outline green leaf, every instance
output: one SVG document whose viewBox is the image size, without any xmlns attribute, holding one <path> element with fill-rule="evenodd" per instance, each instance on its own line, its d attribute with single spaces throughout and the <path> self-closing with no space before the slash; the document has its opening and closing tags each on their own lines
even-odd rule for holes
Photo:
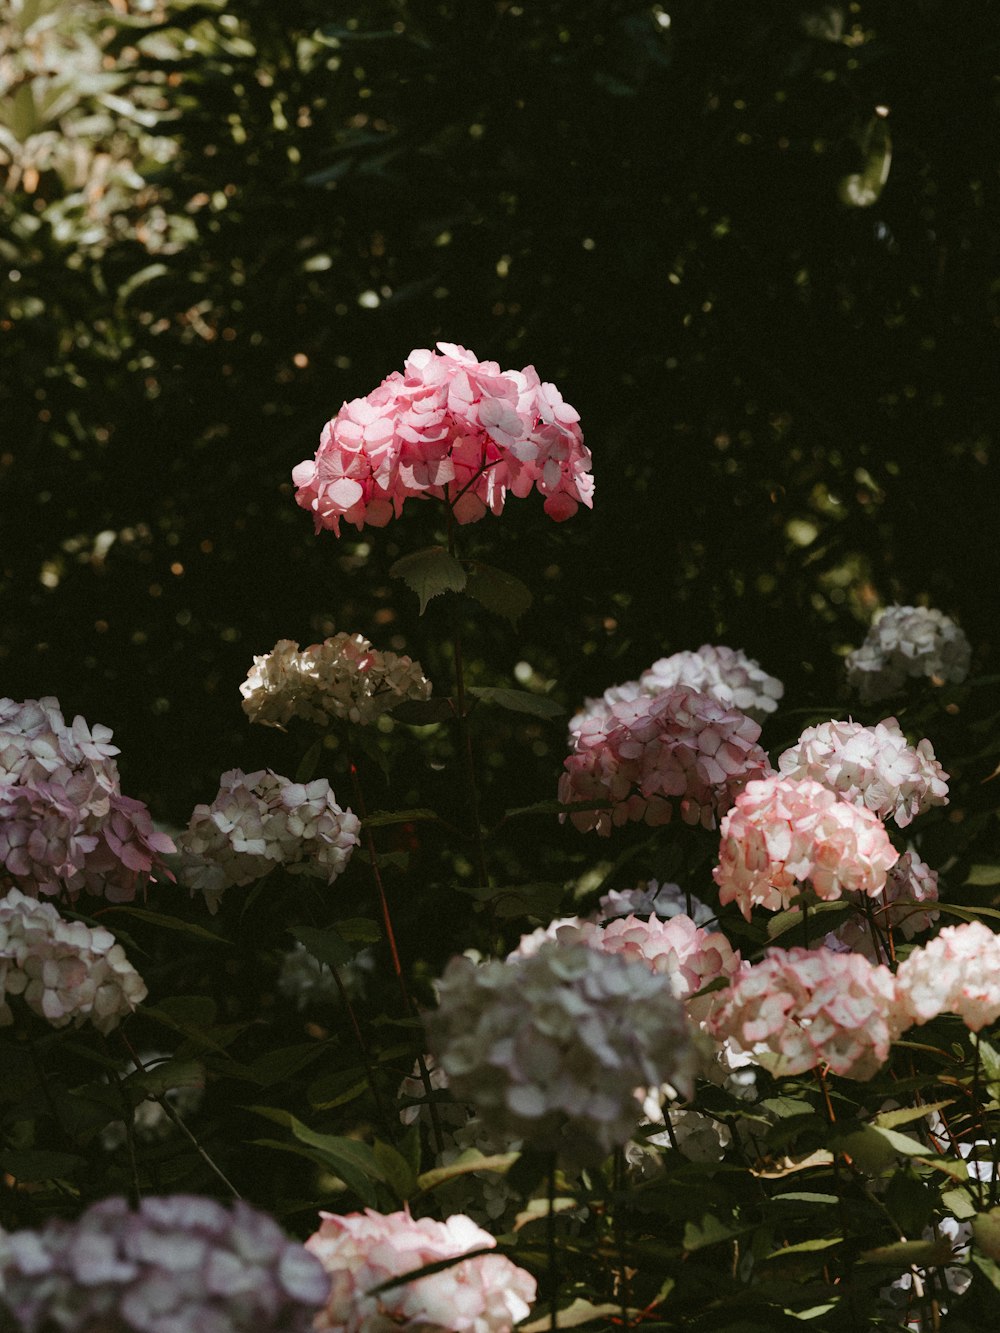
<svg viewBox="0 0 1000 1333">
<path fill-rule="evenodd" d="M 871 1123 L 877 1128 L 886 1129 L 894 1129 L 902 1125 L 924 1119 L 934 1112 L 947 1107 L 953 1104 L 953 1099 L 931 1103 L 925 1103 L 917 1107 L 901 1108 L 876 1115 Z"/>
<path fill-rule="evenodd" d="M 20 1182 L 39 1182 L 70 1177 L 88 1166 L 87 1159 L 70 1153 L 36 1150 L 12 1150 L 0 1152 L 0 1167 Z"/>
<path fill-rule="evenodd" d="M 531 607 L 533 596 L 527 585 L 511 574 L 481 562 L 472 562 L 472 568 L 469 574 L 465 591 L 488 610 L 506 619 L 516 628 L 518 620 Z"/>
<path fill-rule="evenodd" d="M 286 1126 L 300 1143 L 315 1151 L 310 1156 L 336 1173 L 359 1198 L 374 1200 L 375 1196 L 371 1187 L 373 1182 L 384 1183 L 384 1177 L 371 1147 L 366 1143 L 346 1137 L 321 1134 L 310 1129 L 290 1113 L 280 1108 L 255 1105 L 248 1109 L 278 1124 Z M 293 1145 L 281 1145 L 288 1148 Z"/>
<path fill-rule="evenodd" d="M 351 961 L 359 950 L 342 937 L 336 928 L 322 930 L 317 928 L 293 926 L 288 928 L 289 933 L 295 937 L 317 960 L 336 969 L 342 967 Z"/>
<path fill-rule="evenodd" d="M 952 1188 L 941 1192 L 941 1204 L 950 1214 L 960 1220 L 966 1220 L 975 1215 L 976 1209 L 966 1189 L 960 1188 Z"/>
<path fill-rule="evenodd" d="M 971 866 L 969 874 L 964 883 L 968 885 L 983 886 L 994 886 L 1000 884 L 1000 864 L 978 864 Z"/>
<path fill-rule="evenodd" d="M 396 561 L 389 569 L 390 576 L 400 578 L 418 597 L 420 603 L 419 614 L 423 614 L 429 601 L 433 598 L 449 591 L 460 592 L 466 587 L 467 575 L 461 563 L 440 546 L 433 546 L 409 554 Z"/>
<path fill-rule="evenodd" d="M 353 943 L 370 944 L 378 942 L 382 936 L 380 926 L 375 920 L 368 918 L 349 918 L 337 922 L 336 929 L 343 939 Z"/>
<path fill-rule="evenodd" d="M 811 1252 L 827 1249 L 842 1244 L 844 1237 L 814 1238 L 774 1250 L 764 1257 L 768 1260 L 772 1260 L 802 1253 Z"/>
<path fill-rule="evenodd" d="M 972 1221 L 972 1231 L 976 1246 L 981 1253 L 993 1260 L 1000 1260 L 1000 1207 L 994 1207 L 987 1212 L 976 1215 Z"/>
<path fill-rule="evenodd" d="M 504 709 L 545 719 L 550 719 L 564 714 L 565 710 L 560 704 L 549 696 L 503 687 L 470 687 L 465 693 L 485 703 L 491 703 Z"/>
<path fill-rule="evenodd" d="M 499 1174 L 508 1174 L 521 1155 L 517 1151 L 500 1155 L 486 1156 L 474 1149 L 468 1149 L 449 1165 L 429 1170 L 418 1177 L 417 1183 L 421 1192 L 427 1192 L 452 1179 L 479 1171 L 490 1171 Z"/>
<path fill-rule="evenodd" d="M 234 1075 L 262 1087 L 267 1087 L 286 1080 L 325 1053 L 329 1054 L 330 1042 L 311 1041 L 265 1053 L 238 1071 L 233 1071 Z"/>
<path fill-rule="evenodd" d="M 415 808 L 398 811 L 377 811 L 365 816 L 362 824 L 366 829 L 370 829 L 403 823 L 432 822 L 439 822 L 439 817 L 436 811 L 426 808 Z"/>
<path fill-rule="evenodd" d="M 323 751 L 323 739 L 319 738 L 311 744 L 305 752 L 296 769 L 294 779 L 296 783 L 308 783 L 313 779 Z"/>
<path fill-rule="evenodd" d="M 376 1138 L 373 1145 L 373 1155 L 385 1181 L 393 1191 L 401 1202 L 407 1201 L 417 1190 L 417 1176 L 410 1164 L 395 1147 Z"/>
<path fill-rule="evenodd" d="M 567 1306 L 556 1313 L 556 1327 L 561 1329 L 578 1327 L 597 1320 L 607 1322 L 611 1317 L 621 1317 L 622 1309 L 620 1304 L 604 1304 L 596 1305 L 578 1296 Z M 545 1333 L 551 1326 L 551 1316 L 547 1314 L 529 1323 L 518 1325 L 518 1333 Z M 627 1309 L 630 1318 L 640 1316 L 644 1313 L 639 1310 Z"/>
<path fill-rule="evenodd" d="M 937 1191 L 917 1177 L 912 1168 L 901 1168 L 894 1173 L 884 1195 L 885 1206 L 904 1235 L 920 1235 L 930 1223 L 938 1198 Z"/>
<path fill-rule="evenodd" d="M 562 883 L 540 882 L 516 886 L 494 887 L 469 885 L 456 887 L 458 891 L 483 903 L 492 903 L 495 915 L 501 919 L 513 919 L 529 915 L 544 917 L 550 920 L 565 896 L 566 890 Z"/>
<path fill-rule="evenodd" d="M 720 1219 L 707 1212 L 702 1218 L 700 1224 L 689 1220 L 685 1227 L 683 1245 L 684 1251 L 691 1252 L 731 1239 L 736 1236 L 753 1231 L 754 1227 Z"/>
<path fill-rule="evenodd" d="M 816 927 L 817 934 L 833 929 L 835 922 L 832 918 L 849 914 L 854 910 L 849 902 L 841 901 L 810 904 L 808 911 L 808 925 L 812 934 L 814 918 L 824 917 L 822 924 Z M 794 930 L 803 931 L 804 912 L 800 909 L 790 908 L 777 914 L 768 920 L 768 940 L 773 940 Z"/>
<path fill-rule="evenodd" d="M 183 1087 L 203 1087 L 205 1080 L 205 1066 L 199 1061 L 170 1059 L 144 1069 L 137 1070 L 125 1078 L 124 1085 L 130 1092 L 134 1090 L 149 1096 L 161 1095 L 174 1088 Z"/>
<path fill-rule="evenodd" d="M 974 908 L 966 907 L 942 901 L 937 901 L 934 909 L 956 916 L 965 921 L 973 921 L 984 918 L 989 918 L 995 920 L 1000 920 L 1000 910 L 991 908 L 979 907 Z"/>
<path fill-rule="evenodd" d="M 366 1073 L 362 1068 L 355 1067 L 323 1075 L 312 1083 L 307 1090 L 307 1096 L 311 1106 L 318 1110 L 333 1109 L 339 1106 L 346 1105 L 355 1100 L 368 1089 L 368 1081 Z"/>
<path fill-rule="evenodd" d="M 107 910 L 125 914 L 139 920 L 168 929 L 193 936 L 198 939 L 231 946 L 231 941 L 195 923 L 186 921 L 169 915 L 140 908 L 116 904 Z"/>
<path fill-rule="evenodd" d="M 866 1264 L 884 1264 L 899 1268 L 915 1265 L 926 1267 L 940 1266 L 953 1260 L 953 1250 L 951 1242 L 945 1236 L 935 1240 L 902 1241 L 875 1248 L 860 1255 L 858 1262 Z"/>
</svg>

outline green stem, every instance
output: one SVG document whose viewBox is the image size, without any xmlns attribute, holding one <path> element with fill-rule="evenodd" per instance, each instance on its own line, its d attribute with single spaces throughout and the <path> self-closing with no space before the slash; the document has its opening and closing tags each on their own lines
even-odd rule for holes
<svg viewBox="0 0 1000 1333">
<path fill-rule="evenodd" d="M 130 1206 L 134 1212 L 138 1209 L 142 1194 L 136 1150 L 134 1124 L 134 1108 L 125 1088 L 124 1082 L 115 1067 L 109 1071 L 117 1090 L 122 1107 L 127 1149 L 130 1164 L 131 1182 L 129 1197 Z M 113 1054 L 110 1044 L 106 1039 L 109 1054 Z"/>
<path fill-rule="evenodd" d="M 558 1326 L 559 1290 L 559 1279 L 556 1240 L 556 1187 L 557 1153 L 553 1151 L 550 1156 L 548 1174 L 548 1203 L 546 1237 L 548 1272 L 550 1316 L 550 1330 L 556 1330 Z"/>
</svg>

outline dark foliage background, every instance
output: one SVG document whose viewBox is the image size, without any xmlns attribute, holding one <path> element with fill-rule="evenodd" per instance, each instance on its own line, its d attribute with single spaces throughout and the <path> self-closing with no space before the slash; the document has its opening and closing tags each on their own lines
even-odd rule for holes
<svg viewBox="0 0 1000 1333">
<path fill-rule="evenodd" d="M 581 412 L 598 482 L 595 510 L 557 528 L 528 500 L 464 533 L 469 547 L 531 582 L 537 599 L 514 637 L 500 624 L 479 629 L 472 671 L 497 684 L 522 660 L 568 705 L 638 673 L 658 656 L 710 640 L 741 646 L 789 684 L 789 704 L 837 703 L 843 650 L 858 643 L 878 603 L 924 599 L 961 619 L 977 651 L 976 670 L 991 670 L 997 586 L 997 83 L 1000 13 L 990 0 L 871 0 L 838 6 L 683 0 L 670 4 L 404 0 L 345 7 L 313 0 L 65 7 L 64 103 L 47 110 L 8 20 L 2 419 L 3 508 L 0 685 L 14 698 L 57 694 L 65 710 L 115 727 L 127 789 L 176 823 L 215 791 L 221 769 L 283 763 L 282 739 L 246 727 L 237 690 L 254 652 L 347 628 L 419 656 L 448 688 L 436 606 L 420 624 L 386 572 L 395 557 L 434 537 L 429 509 L 381 532 L 317 537 L 292 499 L 289 474 L 343 400 L 367 392 L 415 347 L 450 338 L 508 366 L 533 362 Z M 527 800 L 550 794 L 563 747 L 560 727 L 536 727 L 537 773 L 519 769 Z M 38 148 L 49 132 L 92 153 L 77 176 Z M 139 170 L 131 185 L 93 189 L 103 151 Z M 84 43 L 113 93 L 79 68 Z"/>
</svg>

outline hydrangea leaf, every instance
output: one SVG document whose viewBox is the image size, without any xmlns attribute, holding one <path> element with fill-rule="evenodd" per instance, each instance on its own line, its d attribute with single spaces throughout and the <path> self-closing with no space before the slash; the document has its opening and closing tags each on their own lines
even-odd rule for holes
<svg viewBox="0 0 1000 1333">
<path fill-rule="evenodd" d="M 229 945 L 231 941 L 195 923 L 165 914 L 131 906 L 116 904 L 111 910 L 120 912 L 149 924 L 193 936 L 199 939 Z"/>
<path fill-rule="evenodd" d="M 289 927 L 289 931 L 317 960 L 334 968 L 339 968 L 350 962 L 358 951 L 357 947 L 352 946 L 335 928 L 325 930 L 309 927 L 297 927 Z"/>
<path fill-rule="evenodd" d="M 170 1059 L 132 1073 L 124 1081 L 125 1088 L 140 1094 L 139 1101 L 145 1096 L 157 1096 L 177 1087 L 203 1087 L 205 1080 L 205 1067 L 200 1061 Z"/>
<path fill-rule="evenodd" d="M 1000 1260 L 1000 1207 L 994 1207 L 987 1212 L 979 1214 L 972 1219 L 972 1232 L 977 1247 L 981 1253 L 994 1260 Z"/>
<path fill-rule="evenodd" d="M 915 1264 L 924 1267 L 940 1266 L 947 1263 L 953 1259 L 953 1250 L 951 1241 L 945 1236 L 935 1240 L 900 1241 L 873 1249 L 860 1254 L 858 1262 L 869 1264 L 884 1264 L 897 1268 L 908 1267 Z"/>
<path fill-rule="evenodd" d="M 606 1322 L 610 1317 L 621 1317 L 622 1309 L 620 1304 L 613 1305 L 607 1304 L 596 1305 L 582 1298 L 576 1298 L 566 1307 L 557 1312 L 555 1323 L 557 1328 L 561 1329 L 577 1327 L 598 1320 Z M 552 1325 L 551 1316 L 547 1314 L 541 1318 L 519 1326 L 519 1333 L 545 1333 Z M 626 1313 L 630 1316 L 641 1316 L 642 1311 L 629 1309 Z"/>
<path fill-rule="evenodd" d="M 513 575 L 487 564 L 473 561 L 465 591 L 488 610 L 506 619 L 516 628 L 519 618 L 531 607 L 533 596 L 527 585 Z"/>
<path fill-rule="evenodd" d="M 418 597 L 422 616 L 430 599 L 449 591 L 461 592 L 466 587 L 467 575 L 461 563 L 440 546 L 432 546 L 402 557 L 389 568 L 390 576 L 400 578 Z"/>
<path fill-rule="evenodd" d="M 312 1083 L 307 1090 L 307 1095 L 310 1105 L 316 1110 L 326 1110 L 349 1104 L 363 1094 L 369 1086 L 365 1070 L 360 1067 L 352 1067 L 323 1075 Z"/>
<path fill-rule="evenodd" d="M 420 1175 L 417 1182 L 421 1192 L 427 1192 L 452 1179 L 475 1172 L 488 1171 L 500 1174 L 507 1174 L 521 1156 L 517 1151 L 488 1157 L 475 1149 L 467 1149 L 454 1161 L 448 1165 L 432 1169 Z"/>
<path fill-rule="evenodd" d="M 395 1147 L 376 1138 L 373 1145 L 373 1154 L 385 1181 L 401 1202 L 406 1202 L 417 1190 L 417 1176 L 407 1161 Z"/>
<path fill-rule="evenodd" d="M 551 697 L 503 687 L 472 687 L 465 692 L 483 702 L 494 704 L 507 710 L 522 713 L 544 719 L 549 719 L 562 715 L 566 710 Z"/>
</svg>

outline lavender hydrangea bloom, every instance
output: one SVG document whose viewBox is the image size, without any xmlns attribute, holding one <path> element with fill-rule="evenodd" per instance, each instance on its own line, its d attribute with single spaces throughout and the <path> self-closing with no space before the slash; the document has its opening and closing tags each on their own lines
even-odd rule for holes
<svg viewBox="0 0 1000 1333">
<path fill-rule="evenodd" d="M 41 1230 L 12 1232 L 0 1244 L 0 1293 L 24 1333 L 94 1333 L 280 1333 L 307 1333 L 328 1294 L 329 1282 L 320 1263 L 299 1244 L 289 1240 L 272 1219 L 239 1200 L 229 1210 L 211 1199 L 180 1195 L 144 1198 L 134 1213 L 124 1198 L 109 1198 L 88 1208 L 75 1222 L 52 1220 Z"/>
<path fill-rule="evenodd" d="M 568 1160 L 583 1164 L 596 1162 L 628 1140 L 642 1117 L 642 1102 L 636 1091 L 666 1084 L 688 1093 L 699 1063 L 692 1030 L 668 977 L 655 974 L 645 963 L 601 952 L 584 944 L 543 943 L 533 954 L 476 966 L 463 956 L 452 960 L 439 984 L 439 1008 L 427 1018 L 430 1049 L 447 1075 L 454 1097 L 474 1105 L 487 1131 L 519 1137 L 535 1147 L 558 1151 Z"/>
</svg>

